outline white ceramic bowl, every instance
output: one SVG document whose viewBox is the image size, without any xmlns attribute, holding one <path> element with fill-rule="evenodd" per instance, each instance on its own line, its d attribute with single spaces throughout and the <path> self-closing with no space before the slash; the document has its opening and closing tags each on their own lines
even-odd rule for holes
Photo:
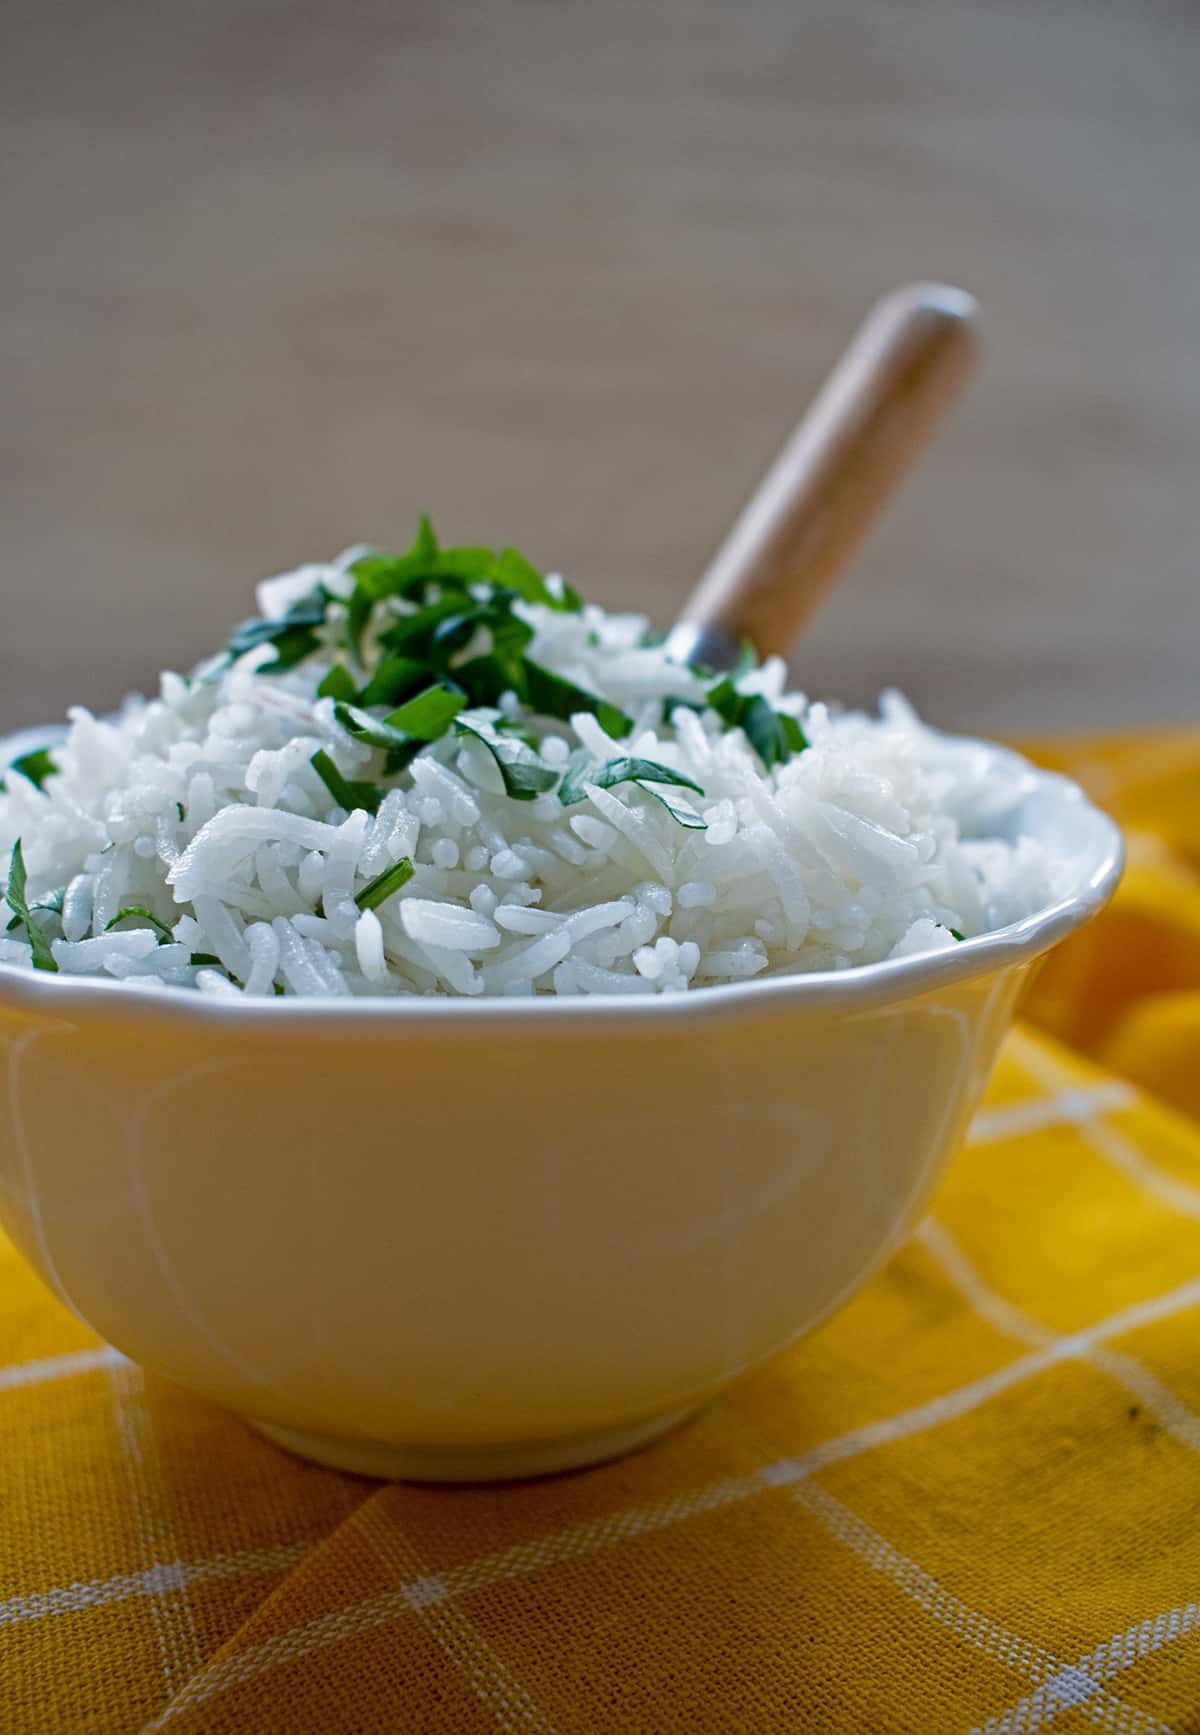
<svg viewBox="0 0 1200 1735">
<path fill-rule="evenodd" d="M 373 1474 L 430 1479 L 499 1479 L 592 1463 L 651 1439 L 842 1304 L 895 1247 L 921 1212 L 985 1085 L 1020 986 L 1038 957 L 1103 907 L 1120 875 L 1118 831 L 1071 785 L 985 744 L 1008 792 L 996 831 L 1045 839 L 1069 868 L 1069 895 L 1027 920 L 936 954 L 831 974 L 780 977 L 660 999 L 229 1001 L 0 968 L 0 1218 L 45 1281 L 97 1332 L 151 1369 L 236 1411 L 269 1437 L 321 1462 Z"/>
</svg>

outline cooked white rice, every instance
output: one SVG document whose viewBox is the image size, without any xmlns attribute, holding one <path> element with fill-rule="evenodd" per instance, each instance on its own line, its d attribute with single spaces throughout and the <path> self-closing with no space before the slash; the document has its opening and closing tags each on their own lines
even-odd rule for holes
<svg viewBox="0 0 1200 1735">
<path fill-rule="evenodd" d="M 662 994 L 782 972 L 836 970 L 948 946 L 1031 913 L 1059 894 L 1053 861 L 1030 839 L 1012 845 L 987 834 L 1012 797 L 987 755 L 929 732 L 898 694 L 884 695 L 878 717 L 836 713 L 785 688 L 785 665 L 772 659 L 737 682 L 801 723 L 809 746 L 768 772 L 742 733 L 709 710 L 663 709 L 669 695 L 703 705 L 705 682 L 645 642 L 645 621 L 587 606 L 578 614 L 520 602 L 539 663 L 621 707 L 635 720 L 631 736 L 613 740 L 590 713 L 560 721 L 521 713 L 543 767 L 559 771 L 581 746 L 603 761 L 631 753 L 684 775 L 704 790 L 663 789 L 691 825 L 682 824 L 641 782 L 597 787 L 567 808 L 553 788 L 526 802 L 505 794 L 495 759 L 475 737 L 450 731 L 392 779 L 376 814 L 339 807 L 310 761 L 323 748 L 346 779 L 380 778 L 381 752 L 348 734 L 316 687 L 332 663 L 326 647 L 282 675 L 256 672 L 274 653 L 264 644 L 201 679 L 163 674 L 157 700 L 133 699 L 110 721 L 76 707 L 43 788 L 13 770 L 0 797 L 0 865 L 21 839 L 29 905 L 62 903 L 33 913 L 59 972 L 224 996 L 569 995 Z M 260 612 L 275 619 L 317 582 L 334 598 L 347 596 L 356 549 L 328 564 L 260 585 Z M 354 895 L 404 856 L 413 862 L 412 878 L 375 908 L 359 908 Z M 0 963 L 33 969 L 28 933 L 19 921 L 0 933 Z M 149 911 L 163 931 L 134 914 L 109 927 L 121 910 Z M 522 711 L 513 694 L 500 709 Z"/>
</svg>

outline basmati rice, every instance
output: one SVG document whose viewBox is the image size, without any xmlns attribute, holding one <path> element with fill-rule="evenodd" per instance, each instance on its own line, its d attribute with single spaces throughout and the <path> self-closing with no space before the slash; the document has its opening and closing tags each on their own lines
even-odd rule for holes
<svg viewBox="0 0 1200 1735">
<path fill-rule="evenodd" d="M 521 601 L 513 611 L 534 633 L 528 651 L 544 669 L 629 713 L 634 728 L 620 740 L 591 712 L 547 718 L 505 692 L 498 713 L 522 726 L 534 745 L 528 763 L 558 776 L 581 747 L 601 763 L 631 756 L 656 763 L 704 790 L 584 780 L 579 801 L 566 806 L 552 785 L 523 801 L 506 794 L 496 758 L 475 735 L 445 732 L 392 778 L 380 772 L 382 750 L 350 734 L 317 686 L 335 662 L 328 637 L 292 668 L 266 675 L 273 647 L 262 642 L 219 668 L 162 677 L 158 699 L 133 699 L 110 721 L 76 708 L 42 785 L 11 769 L 0 802 L 0 847 L 6 860 L 20 838 L 32 909 L 60 972 L 103 975 L 130 985 L 232 996 L 572 995 L 667 994 L 779 972 L 834 970 L 944 948 L 1033 912 L 1060 894 L 1054 862 L 1036 842 L 994 835 L 1014 797 L 1013 777 L 975 747 L 930 732 L 897 693 L 885 694 L 878 716 L 837 712 L 786 689 L 784 664 L 774 658 L 736 678 L 736 695 L 761 695 L 779 717 L 801 725 L 808 745 L 768 769 L 742 731 L 705 706 L 706 680 L 648 642 L 644 620 L 587 606 L 577 612 Z M 275 620 L 320 583 L 337 619 L 360 548 L 329 564 L 269 580 L 258 589 L 262 614 Z M 388 787 L 375 813 L 338 804 L 312 762 L 322 752 L 349 784 L 375 773 Z M 34 954 L 10 896 L 0 964 L 31 970 Z M 403 858 L 412 858 L 412 877 L 374 908 L 355 901 L 366 885 Z"/>
</svg>

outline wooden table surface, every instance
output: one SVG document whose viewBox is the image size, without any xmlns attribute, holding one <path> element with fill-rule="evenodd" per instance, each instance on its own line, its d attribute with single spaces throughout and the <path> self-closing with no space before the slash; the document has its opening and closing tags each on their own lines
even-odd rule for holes
<svg viewBox="0 0 1200 1735">
<path fill-rule="evenodd" d="M 244 613 L 255 578 L 356 540 L 403 541 L 424 507 L 452 539 L 514 541 L 600 598 L 670 618 L 733 513 L 876 291 L 914 275 L 962 280 L 986 304 L 988 370 L 862 555 L 794 661 L 807 690 L 862 700 L 896 682 L 946 724 L 1008 729 L 1183 717 L 1199 711 L 1200 325 L 1200 13 L 1169 1 L 740 0 L 341 0 L 191 0 L 156 8 L 121 0 L 9 0 L 0 19 L 3 269 L 0 273 L 0 724 L 47 719 L 74 699 L 104 707 L 166 665 L 187 666 Z"/>
</svg>

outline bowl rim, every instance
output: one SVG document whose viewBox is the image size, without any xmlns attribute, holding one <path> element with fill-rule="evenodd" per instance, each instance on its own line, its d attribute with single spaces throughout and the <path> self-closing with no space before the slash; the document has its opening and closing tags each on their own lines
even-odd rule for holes
<svg viewBox="0 0 1200 1735">
<path fill-rule="evenodd" d="M 1096 838 L 1086 853 L 1088 872 L 1071 893 L 1019 920 L 941 950 L 833 971 L 778 973 L 741 982 L 714 984 L 671 995 L 625 993 L 591 996 L 369 996 L 322 999 L 294 996 L 233 999 L 83 975 L 50 974 L 0 962 L 0 1005 L 83 1020 L 166 1022 L 172 1026 L 237 1029 L 241 1033 L 277 1031 L 284 1022 L 292 1033 L 349 1031 L 443 1021 L 541 1026 L 602 1026 L 628 1022 L 681 1025 L 766 1012 L 784 1005 L 797 1015 L 871 1011 L 1029 964 L 1099 912 L 1114 894 L 1124 866 L 1124 845 L 1118 825 L 1070 779 L 1038 768 L 1022 755 L 995 742 L 938 731 L 953 740 L 983 748 L 1026 775 L 1024 798 L 1047 795 L 1084 821 Z"/>
</svg>

